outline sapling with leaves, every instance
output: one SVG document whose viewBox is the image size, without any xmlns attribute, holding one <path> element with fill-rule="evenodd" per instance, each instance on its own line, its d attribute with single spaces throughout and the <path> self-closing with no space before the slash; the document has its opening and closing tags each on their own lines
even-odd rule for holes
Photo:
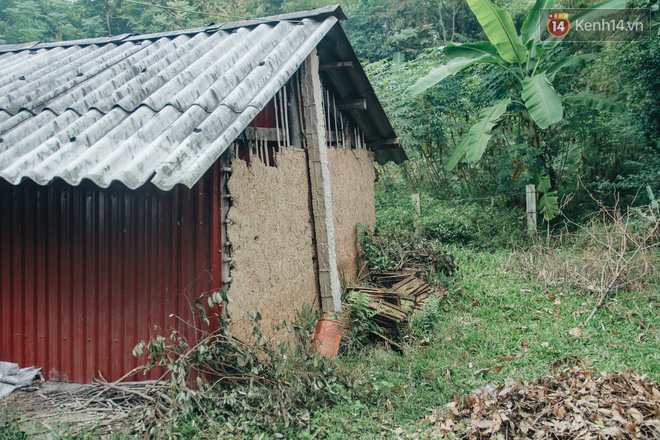
<svg viewBox="0 0 660 440">
<path fill-rule="evenodd" d="M 622 108 L 617 102 L 589 91 L 560 95 L 552 85 L 557 73 L 563 70 L 578 69 L 599 57 L 599 53 L 588 53 L 561 57 L 560 41 L 541 41 L 540 27 L 546 22 L 541 10 L 553 8 L 554 0 L 537 0 L 531 9 L 518 32 L 509 13 L 487 0 L 466 0 L 469 6 L 486 34 L 488 41 L 462 44 L 448 44 L 442 49 L 449 62 L 434 69 L 408 88 L 408 93 L 414 96 L 469 67 L 478 64 L 486 64 L 512 81 L 513 87 L 501 93 L 506 96 L 480 111 L 477 121 L 462 136 L 456 146 L 451 152 L 445 165 L 448 170 L 452 170 L 464 156 L 468 162 L 477 162 L 483 155 L 493 134 L 493 129 L 501 123 L 503 119 L 509 118 L 516 127 L 516 131 L 525 133 L 530 146 L 538 150 L 542 147 L 540 133 L 563 119 L 563 104 L 578 105 L 593 109 L 618 112 Z M 543 195 L 539 201 L 539 209 L 547 220 L 554 218 L 559 212 L 556 184 L 550 177 L 553 173 L 551 160 L 546 156 L 538 170 L 531 170 L 530 175 L 538 190 Z M 626 0 L 607 0 L 571 17 L 573 21 L 580 19 L 592 19 L 626 6 Z"/>
</svg>

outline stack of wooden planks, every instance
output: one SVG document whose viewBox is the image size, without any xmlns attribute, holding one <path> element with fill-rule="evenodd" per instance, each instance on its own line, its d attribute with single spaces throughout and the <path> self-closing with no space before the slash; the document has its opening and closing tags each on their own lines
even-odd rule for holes
<svg viewBox="0 0 660 440">
<path fill-rule="evenodd" d="M 436 289 L 427 283 L 421 278 L 422 274 L 416 271 L 398 271 L 375 274 L 372 279 L 382 287 L 351 286 L 347 289 L 356 292 L 361 292 L 367 294 L 371 300 L 368 307 L 374 311 L 373 321 L 383 328 L 394 328 L 398 325 L 404 323 L 415 310 L 419 309 L 430 295 L 435 293 Z"/>
</svg>

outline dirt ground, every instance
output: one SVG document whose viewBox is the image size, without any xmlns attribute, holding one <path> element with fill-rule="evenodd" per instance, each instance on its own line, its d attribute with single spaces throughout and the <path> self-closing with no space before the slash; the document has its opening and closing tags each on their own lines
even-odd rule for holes
<svg viewBox="0 0 660 440">
<path fill-rule="evenodd" d="M 132 425 L 126 422 L 141 398 L 133 393 L 148 386 L 144 384 L 122 384 L 122 388 L 129 386 L 131 391 L 124 391 L 97 384 L 91 385 L 44 381 L 17 390 L 0 401 L 0 429 L 8 424 L 18 423 L 18 428 L 30 438 L 41 439 L 51 439 L 65 437 L 75 438 L 83 432 L 93 434 L 93 438 L 104 438 L 116 433 L 126 432 Z"/>
</svg>

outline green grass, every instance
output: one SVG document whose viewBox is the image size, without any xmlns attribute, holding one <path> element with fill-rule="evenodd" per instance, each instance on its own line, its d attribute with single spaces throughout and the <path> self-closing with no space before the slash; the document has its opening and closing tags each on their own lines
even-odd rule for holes
<svg viewBox="0 0 660 440">
<path fill-rule="evenodd" d="M 387 198 L 380 194 L 377 224 L 382 235 L 413 242 L 418 238 L 435 239 L 451 250 L 459 270 L 451 277 L 442 277 L 448 291 L 423 318 L 416 319 L 405 341 L 408 347 L 404 354 L 398 354 L 381 345 L 350 350 L 331 362 L 340 377 L 352 377 L 353 388 L 337 383 L 334 390 L 340 402 L 311 414 L 311 421 L 303 431 L 300 427 L 278 428 L 279 433 L 252 424 L 240 438 L 362 439 L 370 438 L 397 438 L 387 430 L 405 429 L 405 434 L 420 433 L 420 438 L 434 437 L 424 421 L 426 416 L 442 413 L 445 405 L 453 399 L 490 383 L 501 383 L 507 378 L 527 380 L 545 376 L 555 361 L 571 356 L 582 358 L 599 371 L 635 370 L 653 380 L 660 380 L 660 317 L 658 313 L 660 282 L 658 277 L 646 279 L 642 290 L 611 292 L 605 304 L 589 323 L 584 324 L 597 301 L 595 294 L 569 286 L 547 286 L 536 279 L 536 274 L 524 270 L 522 259 L 505 248 L 513 241 L 528 249 L 520 239 L 522 231 L 509 229 L 516 221 L 516 213 L 502 214 L 502 208 L 494 206 L 480 212 L 475 206 L 448 208 L 445 203 L 427 197 L 422 199 L 422 216 L 417 216 L 409 206 L 407 197 Z M 188 416 L 172 429 L 173 435 L 183 438 L 222 438 L 202 417 Z M 564 248 L 552 250 L 558 254 L 566 253 L 579 257 L 586 248 L 592 257 L 600 255 L 586 241 L 564 242 Z M 23 438 L 15 426 L 0 427 L 0 440 Z M 658 267 L 657 251 L 652 262 Z"/>
<path fill-rule="evenodd" d="M 437 305 L 435 332 L 425 333 L 414 327 L 408 340 L 409 349 L 402 356 L 382 346 L 370 346 L 342 355 L 334 361 L 334 368 L 351 373 L 357 382 L 351 391 L 337 386 L 334 390 L 343 397 L 340 403 L 313 414 L 310 425 L 302 431 L 299 427 L 281 428 L 278 434 L 252 426 L 240 438 L 308 438 L 324 439 L 392 438 L 397 436 L 385 429 L 404 428 L 405 434 L 420 433 L 420 438 L 429 438 L 431 428 L 423 421 L 426 416 L 440 413 L 453 396 L 465 395 L 486 384 L 503 382 L 505 378 L 530 379 L 544 376 L 554 362 L 568 356 L 576 356 L 588 360 L 595 369 L 608 372 L 631 369 L 648 374 L 649 380 L 660 380 L 660 317 L 657 312 L 658 304 L 658 290 L 614 292 L 607 303 L 587 326 L 582 326 L 597 300 L 593 295 L 574 289 L 546 286 L 521 271 L 517 260 L 507 251 L 486 252 L 455 247 L 452 251 L 456 257 L 459 269 L 455 275 L 446 279 L 447 292 Z M 184 438 L 220 438 L 194 418 L 184 420 L 172 431 Z M 22 438 L 14 427 L 0 428 L 0 438 L 15 439 Z M 577 338 L 568 332 L 580 326 L 583 334 Z M 479 371 L 502 366 L 500 371 Z"/>
<path fill-rule="evenodd" d="M 581 337 L 572 336 L 568 331 L 582 326 L 597 300 L 593 296 L 573 289 L 545 286 L 526 277 L 510 263 L 510 254 L 502 251 L 492 253 L 455 249 L 460 271 L 449 281 L 447 296 L 439 305 L 442 309 L 440 329 L 426 338 L 418 336 L 404 355 L 399 355 L 382 347 L 367 349 L 345 356 L 338 361 L 338 366 L 355 372 L 363 385 L 354 398 L 325 412 L 315 415 L 311 432 L 320 427 L 325 427 L 316 438 L 380 438 L 384 426 L 391 429 L 402 426 L 409 434 L 423 428 L 418 422 L 434 412 L 438 411 L 456 395 L 461 395 L 492 382 L 502 382 L 505 378 L 530 379 L 545 375 L 556 360 L 569 356 L 577 356 L 588 360 L 598 370 L 610 372 L 631 369 L 648 374 L 651 380 L 660 380 L 660 317 L 657 313 L 657 298 L 634 298 L 652 295 L 650 291 L 616 292 L 609 302 L 582 330 Z M 500 366 L 502 371 L 477 372 L 482 369 Z"/>
</svg>

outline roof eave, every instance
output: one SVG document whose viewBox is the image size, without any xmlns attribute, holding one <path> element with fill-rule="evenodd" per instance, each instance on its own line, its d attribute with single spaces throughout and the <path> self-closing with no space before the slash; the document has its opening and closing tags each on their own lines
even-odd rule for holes
<svg viewBox="0 0 660 440">
<path fill-rule="evenodd" d="M 364 99 L 367 106 L 366 110 L 348 110 L 349 114 L 365 135 L 368 148 L 374 152 L 376 160 L 380 165 L 392 161 L 398 164 L 408 159 L 394 130 L 388 117 L 385 112 L 340 23 L 336 23 L 319 45 L 319 56 L 322 64 L 351 61 L 351 68 L 326 70 L 322 71 L 322 77 L 334 89 L 333 91 L 339 99 Z"/>
</svg>

